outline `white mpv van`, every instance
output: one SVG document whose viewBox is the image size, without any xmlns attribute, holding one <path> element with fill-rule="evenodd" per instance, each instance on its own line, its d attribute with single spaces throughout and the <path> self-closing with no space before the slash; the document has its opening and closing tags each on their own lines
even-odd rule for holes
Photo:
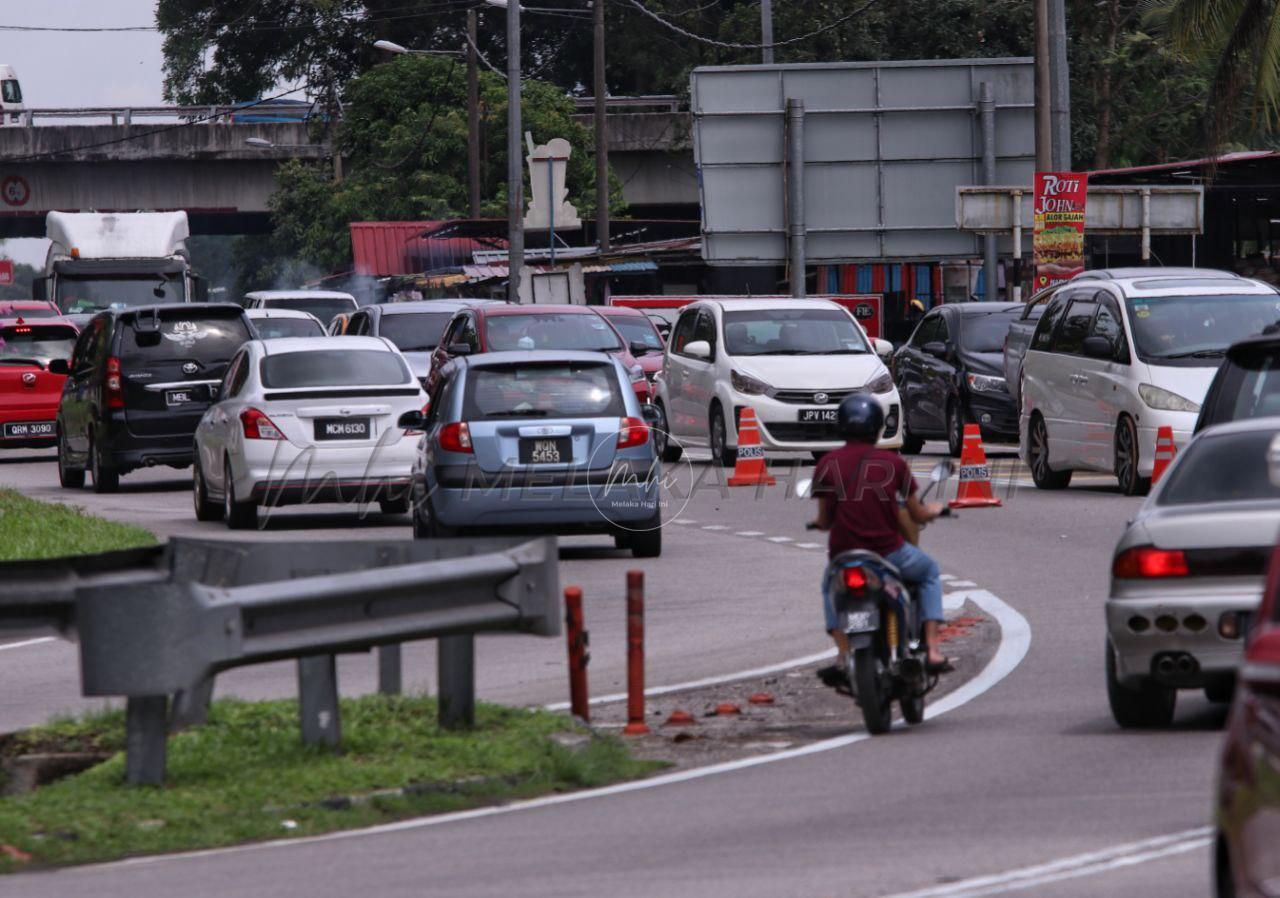
<svg viewBox="0 0 1280 898">
<path fill-rule="evenodd" d="M 1158 268 L 1084 272 L 1062 287 L 1049 302 L 1034 333 L 1021 369 L 1020 450 L 1037 487 L 1056 490 L 1067 486 L 1075 469 L 1115 473 L 1124 494 L 1142 494 L 1149 488 L 1158 428 L 1169 425 L 1178 448 L 1190 439 L 1203 398 L 1229 345 L 1280 320 L 1280 292 L 1264 283 L 1209 269 L 1164 273 Z"/>
</svg>

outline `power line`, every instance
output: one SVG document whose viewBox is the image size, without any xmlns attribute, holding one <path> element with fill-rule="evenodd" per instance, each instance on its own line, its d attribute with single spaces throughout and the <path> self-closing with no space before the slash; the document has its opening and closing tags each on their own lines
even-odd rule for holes
<svg viewBox="0 0 1280 898">
<path fill-rule="evenodd" d="M 667 28 L 688 38 L 710 45 L 728 49 L 752 50 L 784 46 L 804 41 L 831 30 L 864 13 L 871 7 L 877 4 L 881 0 L 868 0 L 856 9 L 821 27 L 799 36 L 767 44 L 757 43 L 743 43 L 722 41 L 694 33 L 666 19 L 649 9 L 639 0 L 614 0 L 633 8 Z"/>
</svg>

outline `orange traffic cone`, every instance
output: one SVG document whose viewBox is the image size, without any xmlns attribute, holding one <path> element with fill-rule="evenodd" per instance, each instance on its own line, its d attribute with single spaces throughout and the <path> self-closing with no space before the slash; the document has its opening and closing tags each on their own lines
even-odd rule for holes
<svg viewBox="0 0 1280 898">
<path fill-rule="evenodd" d="M 976 424 L 965 424 L 959 476 L 959 485 L 956 498 L 949 503 L 952 508 L 1001 506 L 1002 502 L 993 495 L 987 459 L 981 442 L 980 427 Z"/>
<path fill-rule="evenodd" d="M 768 485 L 776 485 L 776 480 L 767 471 L 763 448 L 760 443 L 759 428 L 754 411 L 751 407 L 744 407 L 738 425 L 738 442 L 734 472 L 727 482 L 729 486 Z"/>
<path fill-rule="evenodd" d="M 1172 428 L 1168 426 L 1162 426 L 1158 428 L 1155 449 L 1152 476 L 1152 485 L 1157 482 L 1175 458 L 1176 452 L 1176 447 L 1173 440 Z"/>
</svg>

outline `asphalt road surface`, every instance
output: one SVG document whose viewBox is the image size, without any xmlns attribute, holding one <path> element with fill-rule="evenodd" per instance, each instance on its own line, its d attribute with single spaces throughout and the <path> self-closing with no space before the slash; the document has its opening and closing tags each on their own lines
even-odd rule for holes
<svg viewBox="0 0 1280 898">
<path fill-rule="evenodd" d="M 970 511 L 928 528 L 922 542 L 950 574 L 989 590 L 1018 612 L 1030 627 L 1030 648 L 1017 666 L 969 701 L 910 730 L 709 775 L 431 822 L 410 822 L 360 834 L 5 878 L 5 895 L 82 896 L 348 895 L 549 896 L 905 896 L 941 898 L 995 894 L 1050 896 L 1204 896 L 1212 891 L 1206 834 L 1224 709 L 1185 692 L 1172 730 L 1122 733 L 1110 720 L 1103 678 L 1103 606 L 1111 548 L 1140 501 L 1119 496 L 1108 477 L 1083 477 L 1065 493 L 1047 494 L 1015 486 L 1000 489 L 1005 507 Z M 592 644 L 591 691 L 615 692 L 623 685 L 623 573 L 641 567 L 648 577 L 648 680 L 658 686 L 775 663 L 822 651 L 817 592 L 823 550 L 803 528 L 811 503 L 787 497 L 787 484 L 813 469 L 774 467 L 781 484 L 765 491 L 716 489 L 717 470 L 695 463 L 686 473 L 702 481 L 691 497 L 672 506 L 662 559 L 636 562 L 598 538 L 567 539 L 561 581 L 583 585 Z M 194 522 L 185 474 L 159 470 L 126 477 L 117 496 L 61 491 L 47 453 L 0 453 L 0 481 L 37 498 L 73 502 L 101 515 L 142 524 L 161 534 L 229 535 L 224 527 Z M 73 648 L 58 640 L 0 649 L 0 731 L 81 706 Z M 562 641 L 495 637 L 478 647 L 479 690 L 483 698 L 528 704 L 565 698 Z M 263 532 L 235 537 L 277 541 L 409 537 L 407 518 L 353 515 L 325 507 L 279 512 Z M 220 677 L 218 691 L 246 696 L 291 695 L 295 684 L 291 665 L 266 665 Z M 369 691 L 375 682 L 372 658 L 354 655 L 339 668 L 343 692 Z M 430 688 L 434 677 L 429 648 L 406 652 L 406 683 Z M 923 472 L 934 459 L 925 456 L 913 464 Z"/>
</svg>

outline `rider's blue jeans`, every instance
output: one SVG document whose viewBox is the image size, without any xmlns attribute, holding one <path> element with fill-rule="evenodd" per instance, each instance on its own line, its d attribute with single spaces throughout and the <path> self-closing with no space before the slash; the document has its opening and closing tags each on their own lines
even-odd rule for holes
<svg viewBox="0 0 1280 898">
<path fill-rule="evenodd" d="M 883 557 L 893 564 L 912 587 L 923 620 L 943 621 L 942 590 L 939 567 L 932 557 L 910 543 L 905 543 L 899 549 Z M 827 578 L 823 577 L 823 597 L 825 630 L 829 632 L 840 627 L 833 604 L 827 588 Z"/>
</svg>

